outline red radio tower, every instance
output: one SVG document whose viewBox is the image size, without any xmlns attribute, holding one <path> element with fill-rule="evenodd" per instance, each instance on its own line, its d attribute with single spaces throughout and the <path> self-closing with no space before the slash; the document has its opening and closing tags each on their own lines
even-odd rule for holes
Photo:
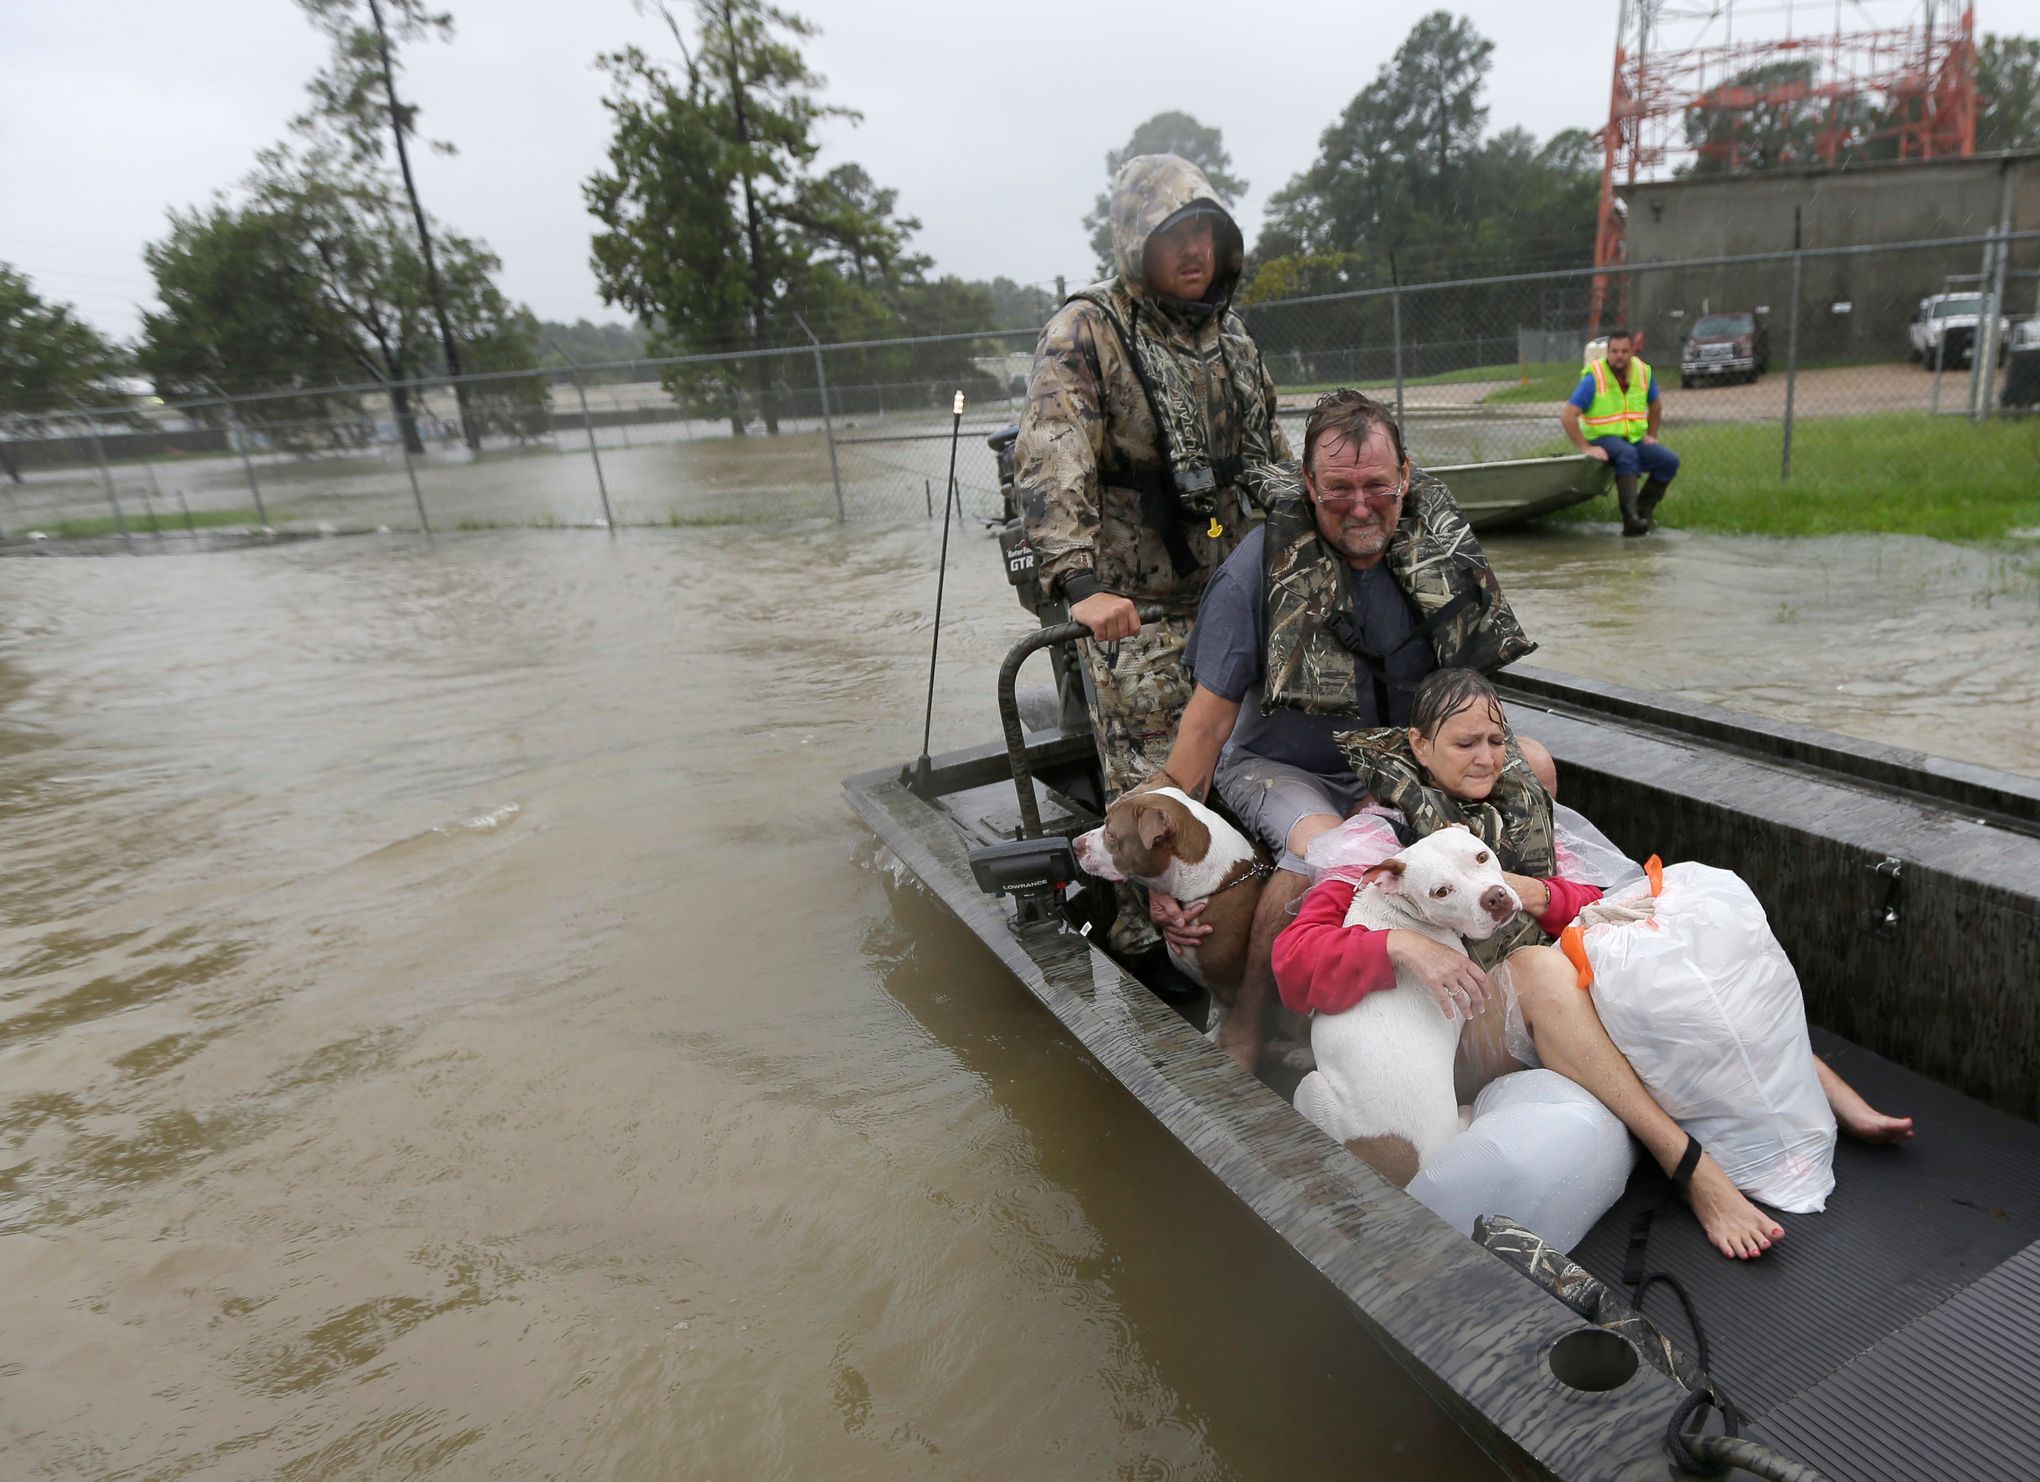
<svg viewBox="0 0 2040 1482">
<path fill-rule="evenodd" d="M 1694 0 L 1621 0 L 1608 122 L 1602 132 L 1604 167 L 1595 252 L 1597 269 L 1624 262 L 1624 187 L 1670 172 L 1728 173 L 1785 164 L 1834 164 L 1845 157 L 1925 159 L 1973 154 L 1977 113 L 1973 6 L 1960 0 L 1913 0 L 1906 25 L 1871 27 L 1867 0 L 1833 0 L 1831 29 L 1794 35 L 1795 19 L 1827 16 L 1830 5 L 1781 0 L 1742 7 L 1743 17 L 1783 18 L 1785 35 L 1737 40 L 1734 0 L 1704 6 Z M 1612 297 L 1615 319 L 1627 318 L 1628 277 L 1596 273 L 1590 303 L 1590 335 L 1599 334 Z"/>
</svg>

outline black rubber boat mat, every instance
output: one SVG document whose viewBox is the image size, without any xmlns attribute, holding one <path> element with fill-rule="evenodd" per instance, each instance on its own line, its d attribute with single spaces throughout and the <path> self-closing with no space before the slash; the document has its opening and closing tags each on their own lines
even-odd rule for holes
<svg viewBox="0 0 2040 1482">
<path fill-rule="evenodd" d="M 1871 1147 L 1842 1138 L 1836 1157 L 1837 1186 L 1822 1215 L 1778 1215 L 1787 1238 L 1756 1261 L 1731 1261 L 1714 1251 L 1683 1204 L 1660 1213 L 1651 1233 L 1647 1265 L 1674 1274 L 1691 1294 L 1710 1342 L 1713 1373 L 1761 1433 L 1838 1478 L 2040 1476 L 2040 1396 L 2036 1396 L 2036 1345 L 2040 1345 L 2040 1263 L 2026 1247 L 2040 1237 L 2040 1127 L 1995 1110 L 1817 1028 L 1813 1047 L 1879 1110 L 1916 1118 L 1916 1137 L 1897 1147 Z M 1669 1184 L 1649 1165 L 1573 1254 L 1592 1273 L 1620 1287 L 1634 1217 L 1663 1199 Z M 2026 1459 L 2010 1470 L 1968 1470 L 1941 1460 L 1922 1471 L 1898 1464 L 1942 1454 L 1957 1385 L 1968 1395 L 1960 1411 L 1990 1418 L 1986 1454 Z M 1661 1328 L 1692 1353 L 1692 1335 L 1672 1293 L 1652 1291 L 1646 1309 Z M 1891 1433 L 1878 1443 L 1841 1443 L 1874 1421 Z M 1966 1328 L 1957 1316 L 1974 1308 L 1984 1315 Z M 1892 1386 L 1909 1389 L 1909 1403 L 1897 1405 Z M 1955 1352 L 1963 1378 L 1948 1377 Z"/>
<path fill-rule="evenodd" d="M 1949 1479 L 2030 1479 L 2040 1472 L 2035 1416 L 2040 1414 L 2040 1246 L 2032 1246 L 1805 1394 L 1763 1419 L 1759 1436 L 1793 1455 L 1817 1459 L 1831 1476 L 1933 1482 Z"/>
</svg>

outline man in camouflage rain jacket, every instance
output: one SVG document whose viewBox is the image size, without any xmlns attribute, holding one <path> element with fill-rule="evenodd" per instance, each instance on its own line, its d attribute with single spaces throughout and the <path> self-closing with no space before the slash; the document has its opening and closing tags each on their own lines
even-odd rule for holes
<svg viewBox="0 0 2040 1482">
<path fill-rule="evenodd" d="M 1073 295 L 1041 332 L 1016 451 L 1016 474 L 1027 536 L 1043 579 L 1094 637 L 1081 648 L 1108 801 L 1141 781 L 1167 754 L 1192 687 L 1181 657 L 1199 599 L 1211 575 L 1243 538 L 1259 468 L 1290 453 L 1275 420 L 1275 390 L 1257 348 L 1229 305 L 1244 263 L 1241 234 L 1200 170 L 1173 154 L 1127 160 L 1113 182 L 1111 212 L 1118 276 Z M 1121 950 L 1142 950 L 1156 940 L 1138 900 L 1126 895 L 1111 940 Z M 1144 626 L 1135 612 L 1141 604 L 1159 604 L 1167 616 Z"/>
</svg>

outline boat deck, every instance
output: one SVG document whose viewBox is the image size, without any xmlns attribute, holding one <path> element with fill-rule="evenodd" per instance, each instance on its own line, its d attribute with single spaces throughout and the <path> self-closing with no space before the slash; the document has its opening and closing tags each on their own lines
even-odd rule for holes
<svg viewBox="0 0 2040 1482">
<path fill-rule="evenodd" d="M 2008 1437 L 2033 1437 L 2040 1404 L 2040 1220 L 2040 1127 L 1992 1109 L 1818 1028 L 1814 1048 L 1880 1108 L 1917 1118 L 1911 1143 L 1880 1149 L 1843 1139 L 1836 1154 L 1837 1187 L 1824 1214 L 1778 1217 L 1788 1237 L 1756 1262 L 1729 1262 L 1707 1245 L 1697 1222 L 1682 1207 L 1664 1211 L 1652 1227 L 1647 1265 L 1676 1275 L 1693 1299 L 1709 1340 L 1713 1375 L 1747 1415 L 1750 1433 L 1841 1478 L 1887 1479 L 2024 1476 L 2040 1464 L 2005 1453 Z M 1665 1198 L 1669 1184 L 1647 1159 L 1625 1195 L 1573 1254 L 1589 1270 L 1619 1289 L 1634 1216 Z M 1655 1288 L 1646 1299 L 1651 1319 L 1691 1354 L 1697 1347 L 1675 1296 Z"/>
</svg>

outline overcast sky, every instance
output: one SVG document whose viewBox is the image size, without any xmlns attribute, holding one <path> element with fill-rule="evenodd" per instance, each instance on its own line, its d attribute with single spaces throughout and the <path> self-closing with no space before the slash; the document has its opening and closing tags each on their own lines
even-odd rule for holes
<svg viewBox="0 0 2040 1482">
<path fill-rule="evenodd" d="M 1402 40 L 1422 9 L 1304 0 L 1180 0 L 1169 6 L 1050 0 L 968 6 L 924 0 L 790 0 L 821 29 L 806 51 L 831 100 L 861 109 L 862 125 L 829 125 L 822 165 L 857 160 L 925 224 L 918 243 L 944 273 L 1039 282 L 1087 277 L 1091 263 L 1080 221 L 1103 182 L 1103 156 L 1152 113 L 1180 108 L 1219 128 L 1250 190 L 1238 213 L 1251 242 L 1268 193 L 1311 162 L 1319 135 Z M 153 295 L 140 248 L 164 231 L 164 212 L 233 185 L 303 105 L 303 83 L 323 61 L 324 43 L 289 0 L 206 0 L 199 6 L 107 0 L 0 0 L 0 256 L 114 336 L 131 337 Z M 410 48 L 402 85 L 428 136 L 453 141 L 459 155 L 419 159 L 420 190 L 434 217 L 484 241 L 503 259 L 502 287 L 546 319 L 621 318 L 599 301 L 587 263 L 590 226 L 580 184 L 603 163 L 608 132 L 595 56 L 630 42 L 669 56 L 671 39 L 624 0 L 441 0 L 456 13 L 453 43 Z M 1491 129 L 1521 126 L 1540 136 L 1605 119 L 1617 4 L 1471 0 L 1455 8 L 1497 45 L 1488 96 Z M 2040 0 L 1980 0 L 1979 31 L 2040 34 Z M 1845 8 L 1890 22 L 1918 6 L 1873 0 Z M 1832 25 L 1833 3 L 1798 5 L 1798 24 Z M 1736 21 L 1739 35 L 1784 26 L 1775 17 Z"/>
</svg>

